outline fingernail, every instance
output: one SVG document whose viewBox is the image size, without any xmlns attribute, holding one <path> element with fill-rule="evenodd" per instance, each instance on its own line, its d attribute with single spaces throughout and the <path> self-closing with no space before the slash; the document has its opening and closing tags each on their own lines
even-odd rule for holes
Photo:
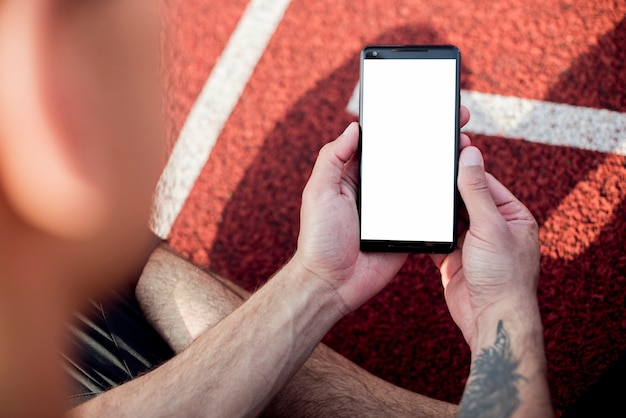
<svg viewBox="0 0 626 418">
<path fill-rule="evenodd" d="M 477 148 L 470 146 L 462 151 L 460 157 L 460 161 L 463 166 L 483 166 L 483 158 L 481 152 Z"/>
<path fill-rule="evenodd" d="M 347 134 L 351 129 L 354 124 L 355 126 L 355 122 L 351 122 L 345 129 L 342 134 L 343 135 Z"/>
</svg>

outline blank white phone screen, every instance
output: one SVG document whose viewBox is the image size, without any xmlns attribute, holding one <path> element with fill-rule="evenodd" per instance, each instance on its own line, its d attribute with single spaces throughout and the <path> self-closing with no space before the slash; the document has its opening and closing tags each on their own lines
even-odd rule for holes
<svg viewBox="0 0 626 418">
<path fill-rule="evenodd" d="M 361 238 L 365 240 L 446 242 L 453 241 L 454 222 L 456 101 L 456 61 L 452 59 L 365 59 L 363 64 L 361 118 L 362 137 L 361 152 Z"/>
</svg>

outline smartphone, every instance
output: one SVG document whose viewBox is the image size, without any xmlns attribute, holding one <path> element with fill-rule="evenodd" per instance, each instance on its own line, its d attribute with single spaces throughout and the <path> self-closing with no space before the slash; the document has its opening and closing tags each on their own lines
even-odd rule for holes
<svg viewBox="0 0 626 418">
<path fill-rule="evenodd" d="M 439 253 L 448 253 L 456 249 L 457 235 L 456 227 L 458 194 L 456 184 L 459 144 L 460 74 L 460 51 L 454 46 L 430 45 L 371 45 L 361 50 L 360 97 L 360 122 L 361 132 L 359 148 L 360 166 L 359 196 L 360 248 L 365 251 Z"/>
</svg>

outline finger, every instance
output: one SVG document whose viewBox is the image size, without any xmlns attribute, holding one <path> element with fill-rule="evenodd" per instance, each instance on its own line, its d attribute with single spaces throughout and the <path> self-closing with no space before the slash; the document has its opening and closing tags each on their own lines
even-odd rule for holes
<svg viewBox="0 0 626 418">
<path fill-rule="evenodd" d="M 444 288 L 446 287 L 449 280 L 457 274 L 462 267 L 462 250 L 465 237 L 465 233 L 459 237 L 459 242 L 457 248 L 452 252 L 448 254 L 431 254 L 431 258 L 440 272 Z"/>
<path fill-rule="evenodd" d="M 359 160 L 357 157 L 356 149 L 352 153 L 348 160 L 344 165 L 343 178 L 347 187 L 344 191 L 349 194 L 355 201 L 357 197 L 357 191 L 359 179 Z M 349 127 L 355 124 L 356 128 L 356 136 L 347 138 L 350 143 L 349 150 L 352 150 L 354 146 L 358 149 L 359 127 L 356 122 L 351 125 L 347 128 L 353 129 Z M 353 132 L 348 132 L 347 136 L 353 135 Z M 356 146 L 352 143 L 356 138 Z"/>
<path fill-rule="evenodd" d="M 495 204 L 498 208 L 499 212 L 506 221 L 518 220 L 523 221 L 535 222 L 532 214 L 528 208 L 508 189 L 490 173 L 486 173 L 487 180 L 489 189 Z"/>
<path fill-rule="evenodd" d="M 498 210 L 493 198 L 491 192 L 484 168 L 484 161 L 481 153 L 476 147 L 470 146 L 461 151 L 459 162 L 459 167 L 458 188 L 469 214 L 471 225 L 487 225 L 493 222 L 494 218 L 499 216 Z"/>
<path fill-rule="evenodd" d="M 460 136 L 460 142 L 459 140 L 460 146 L 460 150 L 472 145 L 470 137 L 466 134 L 465 133 L 461 133 Z"/>
<path fill-rule="evenodd" d="M 512 192 L 506 188 L 503 184 L 492 175 L 490 173 L 486 173 L 486 177 L 488 184 L 489 189 L 493 199 L 496 206 L 500 206 L 515 202 L 519 202 Z"/>
<path fill-rule="evenodd" d="M 460 120 L 460 126 L 463 127 L 469 122 L 470 118 L 470 113 L 467 107 L 461 105 L 459 114 Z M 461 150 L 471 145 L 471 140 L 469 136 L 465 133 L 460 133 L 460 148 Z"/>
<path fill-rule="evenodd" d="M 439 268 L 440 270 L 441 266 L 448 255 L 449 254 L 430 254 L 430 256 L 434 263 L 438 270 Z"/>
<path fill-rule="evenodd" d="M 441 270 L 442 265 L 445 260 L 451 256 L 455 256 L 458 252 L 462 250 L 466 234 L 469 224 L 464 219 L 460 218 L 457 225 L 457 242 L 456 249 L 452 253 L 446 254 L 430 254 L 431 258 L 438 269 Z"/>
<path fill-rule="evenodd" d="M 355 153 L 358 146 L 359 130 L 359 126 L 357 122 L 353 122 L 348 125 L 344 131 L 333 143 L 336 147 L 335 153 L 337 158 L 345 164 Z"/>
<path fill-rule="evenodd" d="M 470 112 L 468 108 L 462 105 L 459 112 L 460 124 L 461 127 L 465 126 L 469 121 L 470 119 Z"/>
<path fill-rule="evenodd" d="M 350 160 L 346 163 L 344 173 L 344 177 L 347 183 L 350 187 L 356 198 L 356 191 L 358 187 L 359 179 L 359 159 L 355 153 Z"/>
<path fill-rule="evenodd" d="M 329 190 L 329 186 L 334 185 L 338 187 L 341 181 L 345 163 L 348 162 L 355 153 L 358 145 L 358 134 L 359 128 L 357 123 L 353 121 L 337 139 L 327 144 L 321 149 L 306 188 L 310 191 L 314 191 Z"/>
</svg>

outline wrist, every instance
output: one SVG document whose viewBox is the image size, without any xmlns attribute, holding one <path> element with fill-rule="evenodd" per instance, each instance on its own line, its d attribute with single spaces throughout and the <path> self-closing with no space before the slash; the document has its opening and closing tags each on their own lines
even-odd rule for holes
<svg viewBox="0 0 626 418">
<path fill-rule="evenodd" d="M 332 280 L 335 274 L 331 272 L 320 273 L 317 268 L 312 268 L 307 263 L 302 260 L 302 256 L 297 252 L 285 267 L 290 273 L 291 277 L 300 283 L 296 284 L 309 294 L 322 307 L 324 312 L 334 318 L 335 322 L 342 318 L 352 311 L 345 302 L 338 287 Z"/>
<path fill-rule="evenodd" d="M 212 376 L 224 377 L 218 389 L 212 388 L 218 398 L 228 399 L 234 397 L 239 397 L 235 402 L 225 402 L 236 409 L 218 415 L 258 414 L 303 364 L 327 332 L 339 319 L 332 294 L 315 283 L 309 272 L 290 261 L 244 303 L 201 337 L 198 348 L 204 343 L 208 346 L 227 348 L 219 352 L 222 359 L 219 363 L 211 361 Z M 206 351 L 202 350 L 205 358 Z"/>
<path fill-rule="evenodd" d="M 459 416 L 474 416 L 470 411 L 477 405 L 484 407 L 490 404 L 489 400 L 499 399 L 500 406 L 515 411 L 517 416 L 552 416 L 550 393 L 546 377 L 547 367 L 544 349 L 543 332 L 538 307 L 532 308 L 533 303 L 525 303 L 523 308 L 514 305 L 494 307 L 480 315 L 476 323 L 476 334 L 472 344 L 472 363 L 468 380 L 461 404 Z M 485 377 L 501 383 L 497 385 L 484 385 Z"/>
<path fill-rule="evenodd" d="M 513 354 L 517 357 L 540 354 L 540 358 L 544 358 L 543 328 L 536 298 L 532 297 L 516 303 L 505 302 L 493 305 L 482 311 L 477 317 L 474 338 L 470 347 L 473 359 L 484 347 L 492 345 L 497 337 L 497 330 L 501 322 L 510 338 L 514 342 L 512 346 Z"/>
<path fill-rule="evenodd" d="M 287 304 L 288 313 L 293 320 L 296 332 L 311 335 L 318 335 L 320 340 L 336 322 L 344 316 L 343 306 L 335 289 L 334 289 L 317 275 L 293 258 L 287 263 L 265 287 L 270 287 L 274 289 L 267 289 L 280 295 L 280 300 Z"/>
</svg>

